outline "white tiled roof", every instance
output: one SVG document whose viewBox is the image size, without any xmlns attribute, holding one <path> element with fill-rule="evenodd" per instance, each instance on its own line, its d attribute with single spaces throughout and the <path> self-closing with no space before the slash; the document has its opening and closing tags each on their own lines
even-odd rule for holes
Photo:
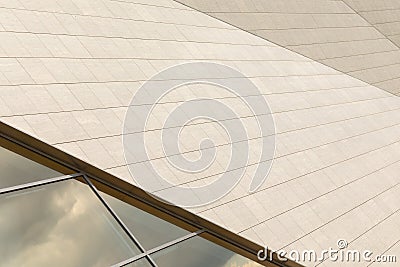
<svg viewBox="0 0 400 267">
<path fill-rule="evenodd" d="M 384 0 L 380 1 L 370 0 L 340 0 L 336 1 L 326 0 L 286 0 L 282 1 L 266 0 L 252 0 L 248 1 L 238 0 L 229 1 L 223 0 L 178 0 L 181 2 L 208 14 L 287 48 L 371 84 L 395 94 L 400 95 L 400 28 L 400 2 L 396 0 Z"/>
<path fill-rule="evenodd" d="M 0 1 L 0 120 L 113 174 L 133 183 L 124 159 L 121 137 L 123 120 L 131 98 L 145 80 L 165 68 L 180 63 L 199 60 L 217 62 L 236 68 L 252 80 L 269 101 L 276 125 L 277 155 L 268 178 L 257 193 L 249 195 L 246 190 L 255 166 L 249 166 L 241 183 L 230 193 L 218 201 L 191 211 L 251 240 L 274 249 L 325 249 L 336 245 L 337 238 L 345 238 L 352 248 L 372 248 L 375 253 L 382 253 L 400 238 L 400 222 L 398 212 L 400 205 L 399 175 L 400 171 L 400 98 L 371 85 L 196 11 L 172 1 L 136 1 L 94 0 L 89 2 L 74 0 L 22 1 Z M 187 127 L 184 151 L 197 150 L 198 140 L 193 141 L 193 137 L 213 136 L 222 149 L 229 144 L 229 139 L 220 132 L 215 124 L 195 124 Z M 187 176 L 169 172 L 172 180 L 200 185 L 217 178 L 217 174 L 224 171 L 226 159 L 225 151 L 217 160 L 216 165 L 201 173 Z M 196 96 L 196 88 L 188 86 L 189 94 L 179 94 L 166 98 L 173 104 Z M 165 159 L 158 157 L 159 147 L 150 148 L 161 171 L 167 167 Z M 256 162 L 260 148 L 255 141 L 252 145 L 250 163 Z M 209 89 L 211 96 L 224 98 L 223 93 Z M 148 138 L 152 138 L 160 131 L 151 131 Z M 390 249 L 398 252 L 400 244 Z M 227 98 L 222 101 L 234 101 Z"/>
</svg>

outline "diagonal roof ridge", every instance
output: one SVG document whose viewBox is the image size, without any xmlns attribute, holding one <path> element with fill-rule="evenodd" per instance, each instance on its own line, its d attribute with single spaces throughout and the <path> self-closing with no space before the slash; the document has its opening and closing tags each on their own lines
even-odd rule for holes
<svg viewBox="0 0 400 267">
<path fill-rule="evenodd" d="M 389 41 L 396 47 L 400 50 L 400 46 L 397 44 L 390 38 L 367 19 L 348 3 L 347 2 L 346 0 L 338 0 L 340 1 L 349 8 L 356 14 L 366 22 L 372 27 L 375 29 L 383 36 Z"/>
<path fill-rule="evenodd" d="M 335 70 L 347 76 L 351 77 L 385 92 L 397 97 L 396 92 L 392 92 L 384 89 L 367 81 L 361 79 L 343 71 L 333 66 L 331 66 L 319 60 L 314 59 L 304 54 L 294 50 L 286 46 L 264 37 L 251 32 L 227 21 L 212 15 L 214 13 L 205 12 L 199 9 L 185 3 L 179 0 L 172 0 L 188 8 L 203 14 L 207 16 L 225 23 L 230 26 L 240 30 L 271 43 L 284 49 L 292 52 L 325 66 Z M 397 47 L 400 53 L 400 47 L 394 44 L 394 42 L 380 31 L 368 21 L 342 0 L 338 1 L 342 2 L 349 8 L 357 15 L 366 22 L 373 28 L 377 30 L 384 38 L 381 38 L 388 40 Z"/>
</svg>

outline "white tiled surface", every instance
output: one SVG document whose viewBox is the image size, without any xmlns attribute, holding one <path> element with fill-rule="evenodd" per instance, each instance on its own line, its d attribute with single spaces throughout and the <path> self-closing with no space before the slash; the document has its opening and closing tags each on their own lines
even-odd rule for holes
<svg viewBox="0 0 400 267">
<path fill-rule="evenodd" d="M 271 106 L 276 125 L 277 151 L 271 174 L 258 192 L 248 195 L 246 190 L 255 166 L 248 166 L 242 181 L 233 191 L 219 201 L 192 211 L 245 237 L 272 248 L 323 249 L 335 245 L 338 238 L 347 238 L 351 248 L 373 247 L 379 253 L 389 248 L 398 252 L 399 244 L 390 248 L 400 237 L 398 231 L 400 223 L 396 210 L 400 203 L 398 183 L 400 170 L 400 99 L 380 89 L 278 46 L 172 1 L 124 1 L 98 0 L 94 2 L 62 0 L 56 1 L 11 1 L 0 1 L 0 117 L 2 121 L 128 181 L 133 182 L 123 157 L 121 137 L 124 116 L 131 98 L 145 80 L 168 66 L 188 61 L 203 60 L 218 62 L 237 68 L 256 84 Z M 209 136 L 213 138 L 220 152 L 215 165 L 204 172 L 187 176 L 171 169 L 157 144 L 160 131 L 157 122 L 180 102 L 207 94 L 235 108 L 243 118 L 249 114 L 233 96 L 214 88 L 187 86 L 166 97 L 162 104 L 157 105 L 158 112 L 151 119 L 151 129 L 146 134 L 153 146 L 148 147 L 153 161 L 174 183 L 204 184 L 218 178 L 218 174 L 225 170 L 230 145 L 227 137 L 216 124 L 199 121 L 186 127 L 181 141 L 184 155 L 194 158 L 198 156 L 198 138 Z M 317 5 L 304 1 L 294 9 L 301 12 L 350 14 L 349 20 L 355 23 L 364 23 L 339 1 L 329 1 L 329 5 Z M 258 132 L 249 129 L 251 149 L 250 164 L 257 162 L 260 150 Z M 317 15 L 314 24 L 314 38 L 324 38 L 324 20 Z M 367 53 L 382 45 L 379 40 L 363 41 L 362 49 Z M 330 47 L 327 53 L 334 58 L 339 52 L 353 54 L 347 49 Z M 286 22 L 271 15 L 274 28 L 284 27 Z M 253 130 L 254 120 L 243 119 L 246 126 Z M 232 11 L 243 0 L 224 6 Z M 282 9 L 278 4 L 269 6 L 274 13 Z M 351 36 L 357 38 L 363 34 L 362 30 L 352 32 Z M 391 236 L 379 242 L 380 235 Z M 378 32 L 372 39 L 380 39 Z"/>
<path fill-rule="evenodd" d="M 343 0 L 339 1 L 323 0 L 285 0 L 277 1 L 253 0 L 249 1 L 237 0 L 230 1 L 222 0 L 180 0 L 178 1 L 238 27 L 318 61 L 359 79 L 395 94 L 400 94 L 400 2 L 396 0 Z"/>
<path fill-rule="evenodd" d="M 400 2 L 395 0 L 375 1 L 370 0 L 362 1 L 346 0 L 342 0 L 345 2 L 364 18 L 381 32 L 392 41 L 399 46 L 400 44 L 400 23 L 399 19 L 400 13 Z"/>
</svg>

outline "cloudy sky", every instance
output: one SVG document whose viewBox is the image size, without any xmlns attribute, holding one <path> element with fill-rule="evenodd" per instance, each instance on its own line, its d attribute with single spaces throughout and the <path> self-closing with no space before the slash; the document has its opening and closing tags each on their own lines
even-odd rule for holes
<svg viewBox="0 0 400 267">
<path fill-rule="evenodd" d="M 64 267 L 71 266 L 108 266 L 124 260 L 138 254 L 139 250 L 121 229 L 88 186 L 74 180 L 69 180 L 52 184 L 0 195 L 0 267 L 5 266 L 9 267 L 52 266 Z M 199 237 L 196 237 L 157 253 L 153 255 L 160 267 L 180 266 L 191 267 L 252 267 L 257 265 L 244 258 Z M 186 230 L 182 229 L 110 196 L 102 194 L 108 202 L 146 249 L 150 249 L 188 234 Z M 0 147 L 0 184 L 1 188 L 58 176 L 59 173 Z M 147 267 L 143 260 L 131 265 L 131 267 Z"/>
<path fill-rule="evenodd" d="M 4 148 L 0 147 L 0 170 L 1 175 L 0 184 L 0 188 L 8 187 L 40 180 L 55 177 L 63 175 L 55 171 L 26 158 L 23 157 Z"/>
<path fill-rule="evenodd" d="M 0 266 L 107 266 L 138 254 L 138 250 L 125 234 L 112 219 L 105 209 L 88 187 L 74 180 L 67 181 L 8 194 L 0 195 Z"/>
</svg>

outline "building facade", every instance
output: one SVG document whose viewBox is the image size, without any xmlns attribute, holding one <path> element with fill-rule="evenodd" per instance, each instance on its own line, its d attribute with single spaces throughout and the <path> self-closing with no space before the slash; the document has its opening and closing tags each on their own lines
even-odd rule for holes
<svg viewBox="0 0 400 267">
<path fill-rule="evenodd" d="M 400 223 L 399 206 L 400 141 L 399 54 L 398 23 L 400 7 L 398 1 L 272 1 L 72 0 L 14 1 L 0 1 L 0 113 L 2 141 L 1 246 L 1 266 L 35 266 L 60 264 L 66 266 L 104 266 L 118 264 L 125 266 L 249 266 L 266 265 L 297 266 L 294 261 L 280 261 L 276 258 L 257 263 L 257 252 L 265 246 L 273 250 L 314 250 L 318 253 L 337 245 L 338 240 L 346 240 L 346 250 L 371 250 L 375 254 L 399 255 Z M 149 164 L 175 186 L 200 187 L 218 181 L 219 176 L 227 172 L 235 142 L 220 121 L 191 117 L 179 133 L 179 154 L 193 163 L 210 151 L 215 151 L 215 157 L 200 171 L 192 172 L 174 167 L 160 142 L 168 115 L 184 103 L 203 98 L 216 100 L 231 109 L 245 128 L 248 160 L 236 168 L 244 172 L 234 188 L 217 200 L 202 206 L 179 208 L 160 201 L 153 195 L 170 189 L 161 187 L 151 193 L 141 190 L 129 168 Z M 125 119 L 133 97 L 147 81 L 165 69 L 189 62 L 212 62 L 238 70 L 259 89 L 258 98 L 267 102 L 271 112 L 253 112 L 242 101 L 255 95 L 238 95 L 212 84 L 185 84 L 152 103 L 142 102 L 135 107 L 139 110 L 151 104 L 152 110 L 144 129 L 134 133 L 145 136 L 148 159 L 134 158 L 127 162 L 123 144 Z M 260 162 L 270 160 L 271 166 L 266 180 L 250 195 L 248 188 Z M 324 258 L 317 266 L 380 266 L 379 262 L 334 262 Z M 263 160 L 262 139 L 272 135 L 275 141 L 274 157 Z M 256 125 L 268 115 L 273 115 L 274 132 L 261 133 Z M 237 85 L 237 77 L 223 75 L 219 79 Z M 203 139 L 213 140 L 212 145 L 201 147 Z M 172 80 L 164 76 L 159 82 L 169 85 Z M 314 262 L 299 260 L 299 264 L 314 266 Z M 203 79 L 214 77 L 215 73 L 210 71 Z"/>
</svg>

